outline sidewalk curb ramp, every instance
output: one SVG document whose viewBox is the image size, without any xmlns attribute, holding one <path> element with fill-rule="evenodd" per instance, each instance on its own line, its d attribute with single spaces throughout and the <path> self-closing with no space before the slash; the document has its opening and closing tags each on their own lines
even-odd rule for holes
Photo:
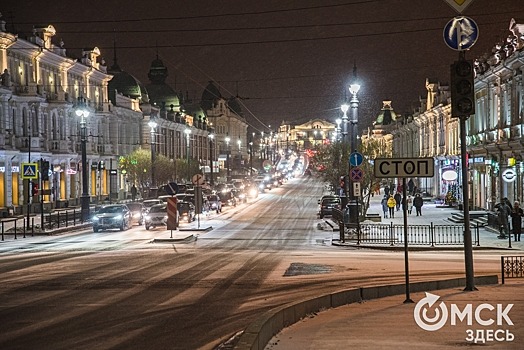
<svg viewBox="0 0 524 350">
<path fill-rule="evenodd" d="M 324 295 L 311 299 L 292 303 L 275 308 L 266 312 L 245 329 L 234 349 L 239 350 L 263 350 L 270 340 L 283 329 L 301 320 L 309 314 L 315 313 L 320 311 L 366 300 L 381 298 L 396 295 L 404 294 L 405 290 L 405 284 L 395 284 L 382 286 L 357 288 Z M 466 285 L 466 278 L 450 279 L 410 283 L 410 290 L 412 293 L 454 288 Z M 498 284 L 498 275 L 488 275 L 475 277 L 475 285 L 489 285 Z"/>
</svg>

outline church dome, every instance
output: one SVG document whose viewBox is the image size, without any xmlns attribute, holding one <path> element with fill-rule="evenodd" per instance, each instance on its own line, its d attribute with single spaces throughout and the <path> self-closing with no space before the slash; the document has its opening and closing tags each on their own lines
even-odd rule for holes
<svg viewBox="0 0 524 350">
<path fill-rule="evenodd" d="M 237 115 L 242 117 L 243 115 L 243 114 L 240 102 L 238 98 L 236 97 L 231 97 L 228 101 L 228 107 Z"/>
<path fill-rule="evenodd" d="M 116 92 L 130 98 L 137 99 L 142 103 L 147 103 L 149 100 L 148 93 L 146 89 L 142 83 L 136 78 L 132 75 L 124 71 L 115 63 L 108 71 L 108 73 L 113 75 L 113 77 L 108 83 L 108 89 L 109 97 L 113 104 L 116 104 Z"/>
<path fill-rule="evenodd" d="M 204 91 L 203 91 L 201 100 L 201 104 L 202 108 L 206 111 L 212 109 L 214 103 L 217 99 L 222 98 L 222 97 L 218 88 L 211 80 Z"/>
<path fill-rule="evenodd" d="M 158 57 L 152 61 L 148 75 L 151 83 L 147 87 L 151 104 L 155 105 L 163 109 L 170 110 L 172 105 L 174 111 L 179 111 L 180 107 L 180 98 L 174 89 L 165 82 L 168 76 L 168 69 Z"/>
</svg>

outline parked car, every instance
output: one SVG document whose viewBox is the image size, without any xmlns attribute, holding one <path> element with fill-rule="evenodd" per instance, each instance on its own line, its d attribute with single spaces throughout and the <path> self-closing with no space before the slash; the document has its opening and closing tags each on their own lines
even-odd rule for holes
<svg viewBox="0 0 524 350">
<path fill-rule="evenodd" d="M 178 202 L 177 205 L 178 212 L 180 220 L 181 221 L 183 220 L 188 222 L 189 223 L 195 220 L 195 215 L 196 217 L 195 211 L 195 207 L 192 203 L 188 202 Z"/>
<path fill-rule="evenodd" d="M 145 217 L 145 225 L 146 231 L 157 226 L 166 226 L 168 217 L 167 210 L 167 204 L 156 204 L 151 207 L 149 211 Z"/>
<path fill-rule="evenodd" d="M 325 216 L 331 216 L 333 212 L 333 208 L 340 209 L 341 209 L 341 201 L 340 197 L 336 196 L 323 196 L 321 200 L 319 202 L 320 207 L 319 208 L 319 215 L 321 219 Z"/>
<path fill-rule="evenodd" d="M 144 213 L 146 210 L 142 203 L 136 202 L 131 202 L 133 203 L 128 203 L 126 204 L 129 209 L 131 212 L 132 224 L 137 223 L 138 225 L 142 225 L 144 221 Z"/>
<path fill-rule="evenodd" d="M 130 228 L 132 219 L 131 216 L 131 212 L 128 207 L 124 204 L 115 204 L 101 207 L 98 211 L 93 217 L 93 230 L 95 233 L 101 230 L 118 228 L 122 231 L 126 230 Z"/>
<path fill-rule="evenodd" d="M 217 195 L 211 195 L 209 196 L 208 197 L 208 201 L 210 210 L 213 210 L 217 212 L 218 213 L 222 211 L 222 204 L 219 196 Z"/>
</svg>

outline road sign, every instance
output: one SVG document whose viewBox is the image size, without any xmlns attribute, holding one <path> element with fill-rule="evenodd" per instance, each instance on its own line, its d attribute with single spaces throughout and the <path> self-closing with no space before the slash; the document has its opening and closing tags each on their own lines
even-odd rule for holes
<svg viewBox="0 0 524 350">
<path fill-rule="evenodd" d="M 193 185 L 203 185 L 205 183 L 205 179 L 204 175 L 200 174 L 195 174 L 194 176 L 193 174 L 192 181 Z"/>
<path fill-rule="evenodd" d="M 353 195 L 356 197 L 360 197 L 361 195 L 361 183 L 359 182 L 354 182 L 353 185 Z"/>
<path fill-rule="evenodd" d="M 510 183 L 515 181 L 517 179 L 517 175 L 514 169 L 509 168 L 509 169 L 504 170 L 502 173 L 502 179 L 506 182 Z"/>
<path fill-rule="evenodd" d="M 434 158 L 417 158 L 413 159 L 405 158 L 377 158 L 374 162 L 374 173 L 376 178 L 393 178 L 397 177 L 401 178 L 408 177 L 434 177 Z"/>
<path fill-rule="evenodd" d="M 458 51 L 462 51 L 470 49 L 476 42 L 478 38 L 479 32 L 478 26 L 474 20 L 468 17 L 460 16 L 452 19 L 445 25 L 443 33 L 444 41 L 449 48 Z"/>
<path fill-rule="evenodd" d="M 38 163 L 22 163 L 22 179 L 38 179 Z"/>
<path fill-rule="evenodd" d="M 176 230 L 178 226 L 178 217 L 177 202 L 177 198 L 175 197 L 170 197 L 168 198 L 167 199 L 167 214 L 168 218 L 167 221 L 167 229 L 170 230 Z"/>
<path fill-rule="evenodd" d="M 472 0 L 444 0 L 444 1 L 459 13 L 461 13 L 474 1 Z"/>
<path fill-rule="evenodd" d="M 362 164 L 363 160 L 363 156 L 362 154 L 357 152 L 354 152 L 350 154 L 349 158 L 349 162 L 351 166 L 359 166 Z"/>
<path fill-rule="evenodd" d="M 350 169 L 350 176 L 351 180 L 355 182 L 359 182 L 362 181 L 363 177 L 364 174 L 362 169 L 357 167 Z"/>
</svg>

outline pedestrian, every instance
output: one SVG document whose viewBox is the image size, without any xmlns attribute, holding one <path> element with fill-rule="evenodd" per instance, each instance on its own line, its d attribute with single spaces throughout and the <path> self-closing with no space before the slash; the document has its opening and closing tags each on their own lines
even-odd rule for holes
<svg viewBox="0 0 524 350">
<path fill-rule="evenodd" d="M 386 195 L 382 198 L 381 202 L 384 218 L 388 218 L 388 204 L 387 206 L 388 197 Z"/>
<path fill-rule="evenodd" d="M 411 215 L 413 206 L 413 197 L 410 195 L 409 194 L 406 200 L 407 204 L 407 210 L 409 215 Z"/>
<path fill-rule="evenodd" d="M 514 241 L 520 241 L 522 229 L 521 224 L 522 226 L 522 216 L 524 216 L 524 212 L 522 208 L 520 208 L 519 202 L 515 201 L 513 206 L 513 210 L 511 212 L 512 229 L 514 236 Z"/>
<path fill-rule="evenodd" d="M 390 196 L 387 201 L 387 204 L 389 211 L 390 218 L 394 218 L 395 208 L 397 204 L 394 198 L 394 196 Z"/>
<path fill-rule="evenodd" d="M 134 202 L 136 198 L 137 193 L 137 189 L 135 185 L 133 184 L 131 188 L 131 193 L 132 201 Z"/>
<path fill-rule="evenodd" d="M 500 233 L 498 237 L 498 238 L 503 239 L 505 239 L 507 234 L 510 234 L 509 229 L 509 225 L 508 218 L 511 214 L 512 213 L 512 209 L 510 207 L 507 203 L 506 198 L 504 198 L 500 203 L 495 206 L 498 212 L 499 223 L 500 227 Z"/>
<path fill-rule="evenodd" d="M 420 194 L 416 194 L 415 198 L 413 200 L 413 206 L 415 206 L 416 210 L 417 217 L 418 215 L 422 216 L 421 209 L 423 205 L 423 200 Z"/>
<path fill-rule="evenodd" d="M 400 210 L 401 200 L 402 202 L 402 197 L 400 193 L 401 192 L 396 192 L 396 195 L 395 193 L 394 198 L 396 202 L 396 210 L 398 211 Z"/>
<path fill-rule="evenodd" d="M 384 188 L 384 191 L 386 198 L 389 198 L 390 190 L 389 184 L 388 186 L 387 184 Z"/>
<path fill-rule="evenodd" d="M 411 195 L 415 194 L 413 193 L 415 185 L 413 179 L 410 179 L 407 185 L 408 186 L 408 190 L 410 195 Z"/>
</svg>

